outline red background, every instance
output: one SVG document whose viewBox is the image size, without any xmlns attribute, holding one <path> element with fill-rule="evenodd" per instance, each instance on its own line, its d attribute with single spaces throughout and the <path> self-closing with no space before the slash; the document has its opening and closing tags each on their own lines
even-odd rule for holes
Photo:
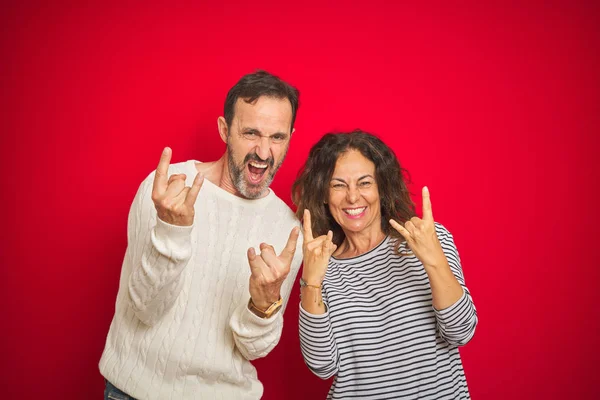
<svg viewBox="0 0 600 400">
<path fill-rule="evenodd" d="M 596 382 L 599 364 L 598 261 L 592 254 L 599 214 L 593 200 L 598 183 L 599 83 L 599 3 L 562 1 L 526 5 L 455 2 L 393 5 L 377 0 L 333 4 L 315 0 L 296 3 L 268 2 L 173 4 L 75 2 L 50 5 L 40 2 L 2 3 L 0 38 L 2 228 L 1 233 L 2 397 L 61 399 L 101 398 L 103 383 L 97 367 L 113 312 L 121 263 L 126 244 L 126 214 L 139 183 L 154 168 L 164 145 L 174 148 L 174 163 L 192 158 L 207 161 L 217 159 L 225 149 L 217 134 L 217 122 L 227 90 L 243 75 L 259 67 L 274 72 L 301 89 L 301 104 L 291 150 L 272 187 L 289 204 L 289 186 L 311 147 L 325 131 L 361 128 L 378 134 L 393 147 L 411 173 L 416 202 L 422 185 L 430 186 L 435 217 L 454 233 L 480 320 L 474 340 L 461 350 L 469 386 L 474 399 L 593 399 L 600 395 Z M 297 335 L 298 288 L 294 288 L 281 344 L 265 359 L 256 363 L 268 399 L 323 399 L 330 384 L 312 375 L 302 362 Z"/>
</svg>

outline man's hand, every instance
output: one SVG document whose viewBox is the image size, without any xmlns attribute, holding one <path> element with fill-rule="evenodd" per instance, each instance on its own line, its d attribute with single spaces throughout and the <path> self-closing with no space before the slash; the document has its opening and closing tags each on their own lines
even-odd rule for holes
<svg viewBox="0 0 600 400">
<path fill-rule="evenodd" d="M 195 178 L 192 187 L 185 186 L 186 174 L 174 174 L 168 179 L 168 168 L 170 163 L 172 152 L 170 148 L 166 147 L 162 152 L 153 183 L 152 198 L 156 208 L 158 217 L 163 221 L 172 225 L 185 226 L 189 226 L 193 224 L 195 212 L 194 205 L 205 178 L 199 172 Z"/>
<path fill-rule="evenodd" d="M 277 256 L 273 247 L 265 243 L 260 243 L 260 255 L 256 254 L 254 248 L 249 248 L 247 254 L 251 272 L 249 288 L 252 301 L 257 308 L 264 310 L 280 299 L 280 288 L 290 270 L 299 235 L 299 227 L 294 227 L 291 232 L 286 245 L 282 252 Z"/>
</svg>

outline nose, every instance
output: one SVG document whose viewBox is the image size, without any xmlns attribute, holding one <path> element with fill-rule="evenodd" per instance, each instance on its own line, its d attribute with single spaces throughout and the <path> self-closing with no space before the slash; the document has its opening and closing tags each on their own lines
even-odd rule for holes
<svg viewBox="0 0 600 400">
<path fill-rule="evenodd" d="M 270 138 L 268 137 L 261 137 L 259 142 L 257 145 L 256 149 L 256 153 L 262 160 L 266 160 L 269 159 L 270 151 Z"/>
<path fill-rule="evenodd" d="M 347 200 L 351 205 L 359 200 L 360 194 L 358 188 L 353 185 L 348 186 L 347 196 Z"/>
</svg>

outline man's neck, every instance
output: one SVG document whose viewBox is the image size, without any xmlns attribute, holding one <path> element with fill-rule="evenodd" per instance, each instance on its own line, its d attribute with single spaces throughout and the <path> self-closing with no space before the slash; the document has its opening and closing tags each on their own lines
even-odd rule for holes
<svg viewBox="0 0 600 400">
<path fill-rule="evenodd" d="M 203 174 L 205 178 L 215 185 L 221 187 L 221 181 L 225 172 L 224 170 L 227 163 L 226 155 L 223 155 L 220 159 L 216 161 L 196 163 L 195 165 L 197 171 Z"/>
<path fill-rule="evenodd" d="M 240 198 L 245 198 L 236 188 L 231 179 L 228 163 L 228 156 L 225 152 L 219 160 L 205 163 L 196 163 L 196 170 L 204 175 L 210 182 L 224 190 Z M 265 195 L 260 197 L 265 197 L 271 191 L 268 188 Z"/>
</svg>

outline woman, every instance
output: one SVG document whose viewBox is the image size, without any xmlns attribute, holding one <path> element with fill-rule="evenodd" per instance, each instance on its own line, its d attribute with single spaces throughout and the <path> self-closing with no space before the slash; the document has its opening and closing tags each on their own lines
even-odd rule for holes
<svg viewBox="0 0 600 400">
<path fill-rule="evenodd" d="M 307 161 L 293 187 L 293 199 L 304 219 L 304 265 L 301 282 L 300 337 L 304 361 L 316 375 L 324 379 L 336 375 L 327 398 L 387 399 L 396 398 L 465 399 L 470 398 L 457 346 L 466 344 L 474 334 L 477 316 L 470 294 L 464 283 L 460 261 L 452 236 L 443 226 L 434 222 L 428 189 L 423 187 L 423 219 L 417 218 L 398 160 L 392 150 L 379 139 L 367 133 L 355 131 L 347 134 L 326 134 L 311 150 Z"/>
</svg>

